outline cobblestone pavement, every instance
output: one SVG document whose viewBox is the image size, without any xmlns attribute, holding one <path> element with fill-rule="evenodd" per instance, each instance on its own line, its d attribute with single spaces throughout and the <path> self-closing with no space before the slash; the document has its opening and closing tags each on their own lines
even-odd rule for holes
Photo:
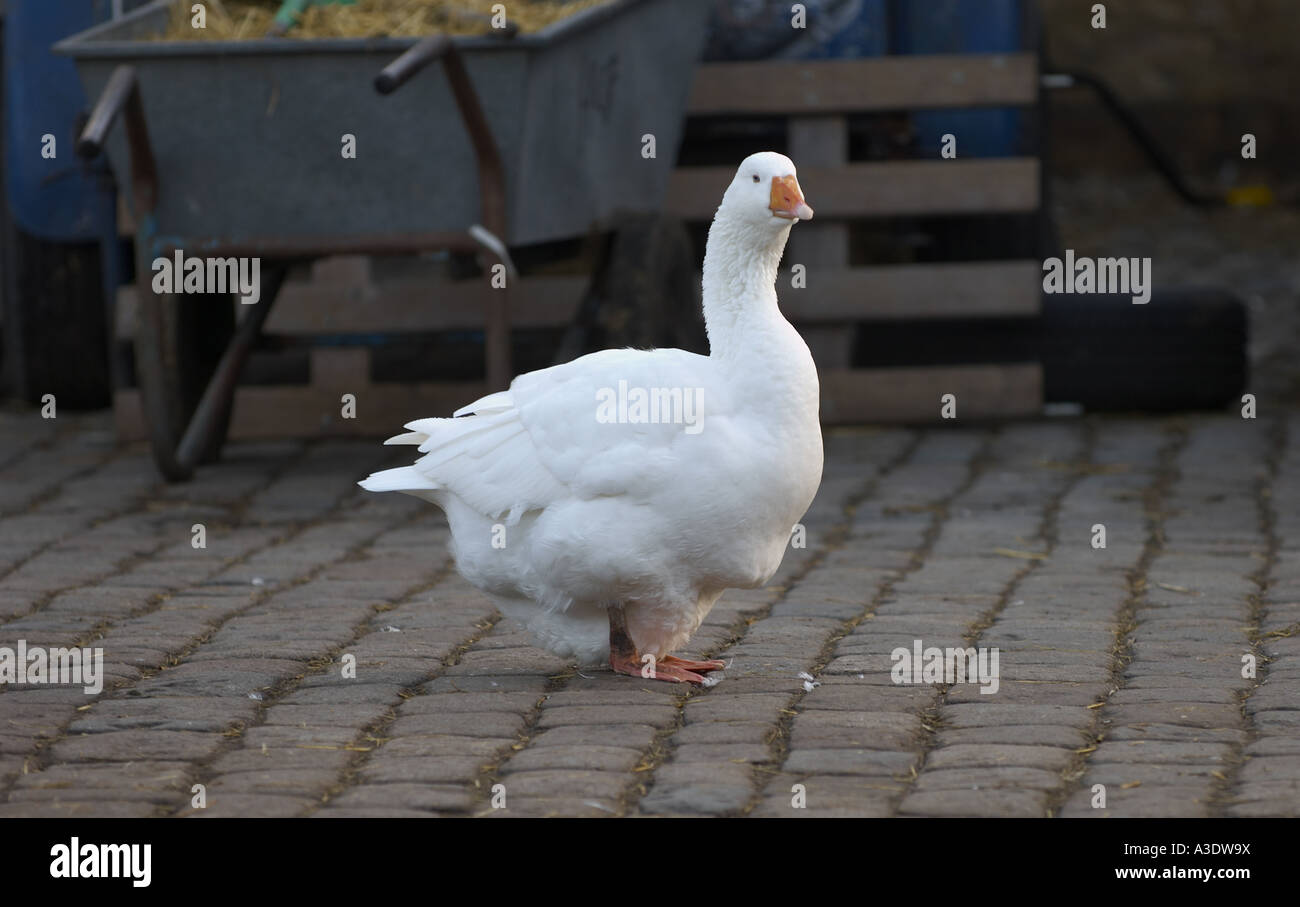
<svg viewBox="0 0 1300 907">
<path fill-rule="evenodd" d="M 730 662 L 720 685 L 702 690 L 576 669 L 537 648 L 449 567 L 445 523 L 436 508 L 405 496 L 364 494 L 353 483 L 394 456 L 373 442 L 237 444 L 189 485 L 161 485 L 143 448 L 114 446 L 104 417 L 0 416 L 0 646 L 95 646 L 104 649 L 104 691 L 90 696 L 79 686 L 0 685 L 0 816 L 737 815 L 1205 816 L 1300 815 L 1300 414 L 1277 419 L 1224 416 L 1053 421 L 989 428 L 859 430 L 828 435 L 825 483 L 806 520 L 807 548 L 793 549 L 769 588 L 727 592 L 693 641 L 693 655 L 717 655 Z M 923 646 L 997 648 L 1000 680 L 993 694 L 976 684 L 894 684 L 892 650 Z M 204 784 L 206 807 L 193 807 L 193 785 Z M 206 548 L 193 547 L 196 523 L 206 531 Z"/>
</svg>

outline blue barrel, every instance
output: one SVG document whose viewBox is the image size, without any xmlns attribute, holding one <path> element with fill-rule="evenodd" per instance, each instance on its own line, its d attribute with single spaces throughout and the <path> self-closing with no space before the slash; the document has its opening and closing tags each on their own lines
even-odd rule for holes
<svg viewBox="0 0 1300 907">
<path fill-rule="evenodd" d="M 102 162 L 97 169 L 82 162 L 75 153 L 76 129 L 79 114 L 87 109 L 87 102 L 73 61 L 50 53 L 51 44 L 109 17 L 109 0 L 7 0 L 6 9 L 4 60 L 5 174 L 9 206 L 14 222 L 29 234 L 48 241 L 69 242 L 97 239 L 112 235 L 115 221 L 114 198 Z M 42 157 L 43 136 L 54 136 L 56 157 Z"/>
<path fill-rule="evenodd" d="M 900 54 L 1015 53 L 1023 48 L 1023 0 L 890 0 L 891 51 Z M 977 110 L 925 111 L 914 114 L 913 121 L 920 146 L 928 157 L 938 156 L 943 133 L 956 135 L 958 157 L 1006 157 L 1029 153 L 1024 137 L 1021 112 L 1012 107 Z"/>
<path fill-rule="evenodd" d="M 808 4 L 810 24 L 780 56 L 812 59 L 863 58 L 889 54 L 890 36 L 889 0 L 845 0 L 837 4 L 824 2 L 814 11 L 814 4 Z"/>
<path fill-rule="evenodd" d="M 889 0 L 804 0 L 804 28 L 793 28 L 793 4 L 785 0 L 715 0 L 709 36 L 704 53 L 704 60 L 812 59 L 873 57 L 890 53 Z"/>
<path fill-rule="evenodd" d="M 0 284 L 0 301 L 6 322 L 3 363 L 8 391 L 33 403 L 47 393 L 56 394 L 61 409 L 106 406 L 110 387 L 111 306 L 116 289 L 125 277 L 126 256 L 116 231 L 114 183 L 105 158 L 87 164 L 76 153 L 78 127 L 88 104 L 74 61 L 51 53 L 53 43 L 140 4 L 144 0 L 3 0 L 3 133 L 0 216 L 8 267 Z"/>
</svg>

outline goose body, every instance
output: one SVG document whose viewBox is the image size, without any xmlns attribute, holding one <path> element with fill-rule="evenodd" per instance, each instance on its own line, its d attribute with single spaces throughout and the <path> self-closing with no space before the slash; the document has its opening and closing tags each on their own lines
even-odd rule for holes
<svg viewBox="0 0 1300 907">
<path fill-rule="evenodd" d="M 768 152 L 747 157 L 724 196 L 708 236 L 703 281 L 704 310 L 711 351 L 707 357 L 675 349 L 602 351 L 515 378 L 508 389 L 473 402 L 449 418 L 421 419 L 386 443 L 417 445 L 421 457 L 412 465 L 375 473 L 360 484 L 371 491 L 402 491 L 434 502 L 447 513 L 456 567 L 468 581 L 494 598 L 506 615 L 526 625 L 544 648 L 587 664 L 609 660 L 618 671 L 640 673 L 642 655 L 656 656 L 662 680 L 696 680 L 720 663 L 683 661 L 669 654 L 688 640 L 726 587 L 752 588 L 769 580 L 780 564 L 793 527 L 806 511 L 821 480 L 822 458 L 816 369 L 805 343 L 778 310 L 773 282 L 791 224 L 810 216 L 788 157 Z"/>
</svg>

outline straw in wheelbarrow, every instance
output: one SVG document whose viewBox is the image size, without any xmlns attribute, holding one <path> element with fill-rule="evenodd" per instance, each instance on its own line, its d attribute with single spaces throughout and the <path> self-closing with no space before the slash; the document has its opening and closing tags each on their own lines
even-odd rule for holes
<svg viewBox="0 0 1300 907">
<path fill-rule="evenodd" d="M 190 3 L 175 4 L 168 27 L 158 38 L 167 41 L 226 41 L 255 39 L 271 33 L 293 38 L 420 37 L 430 34 L 477 35 L 493 33 L 492 20 L 496 0 L 358 0 L 354 3 L 294 3 L 289 13 L 297 20 L 289 27 L 275 21 L 285 4 L 282 0 L 213 0 L 208 6 L 205 28 L 194 28 Z M 609 0 L 535 0 L 507 5 L 507 23 L 522 33 L 535 32 L 559 20 Z"/>
</svg>

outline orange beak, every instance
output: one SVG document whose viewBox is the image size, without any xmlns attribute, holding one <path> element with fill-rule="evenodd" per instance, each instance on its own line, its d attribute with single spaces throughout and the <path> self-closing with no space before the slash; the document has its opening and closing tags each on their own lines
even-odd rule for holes
<svg viewBox="0 0 1300 907">
<path fill-rule="evenodd" d="M 773 178 L 770 199 L 770 210 L 778 217 L 795 220 L 811 220 L 814 212 L 806 203 L 795 177 L 791 176 Z"/>
</svg>

